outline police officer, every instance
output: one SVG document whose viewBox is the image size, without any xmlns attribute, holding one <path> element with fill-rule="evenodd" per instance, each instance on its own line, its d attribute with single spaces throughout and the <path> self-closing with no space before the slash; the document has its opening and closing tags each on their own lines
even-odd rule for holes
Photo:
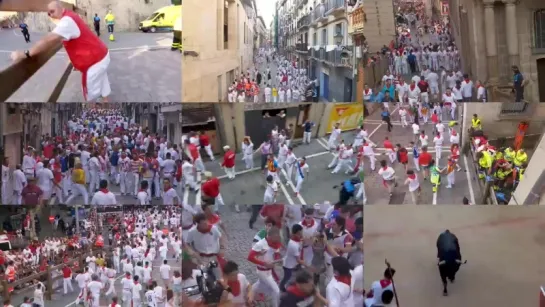
<svg viewBox="0 0 545 307">
<path fill-rule="evenodd" d="M 101 20 L 97 13 L 94 17 L 93 20 L 94 28 L 97 35 L 98 36 L 100 36 L 100 22 Z"/>
<path fill-rule="evenodd" d="M 481 120 L 479 119 L 477 114 L 473 114 L 472 122 L 472 126 L 470 127 L 474 130 L 472 131 L 482 130 L 482 127 Z"/>
<path fill-rule="evenodd" d="M 182 52 L 182 43 L 181 39 L 182 35 L 182 18 L 180 15 L 176 20 L 174 24 L 173 31 L 173 39 L 171 49 L 173 51 L 180 50 L 178 51 Z"/>
<path fill-rule="evenodd" d="M 30 43 L 30 36 L 28 28 L 28 25 L 26 23 L 22 22 L 19 26 L 21 30 L 23 35 L 26 42 L 26 43 Z"/>
</svg>

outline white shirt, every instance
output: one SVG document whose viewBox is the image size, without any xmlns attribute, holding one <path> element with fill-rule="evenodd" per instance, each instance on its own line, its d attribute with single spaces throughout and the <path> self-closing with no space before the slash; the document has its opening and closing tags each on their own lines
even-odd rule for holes
<svg viewBox="0 0 545 307">
<path fill-rule="evenodd" d="M 422 133 L 419 137 L 420 143 L 421 141 L 421 146 L 427 146 L 428 144 L 428 136 L 426 135 L 422 135 Z"/>
<path fill-rule="evenodd" d="M 187 244 L 192 245 L 196 252 L 207 254 L 215 254 L 219 252 L 220 247 L 220 243 L 219 241 L 222 235 L 218 227 L 214 225 L 211 229 L 209 233 L 202 233 L 197 230 L 196 226 L 192 227 L 188 232 L 187 240 Z"/>
<path fill-rule="evenodd" d="M 419 134 L 420 130 L 420 128 L 418 124 L 414 123 L 413 123 L 411 127 L 412 127 L 413 133 L 414 134 Z"/>
<path fill-rule="evenodd" d="M 266 190 L 265 191 L 265 195 L 272 197 L 273 197 L 278 190 L 278 185 L 276 181 L 274 181 L 270 184 L 267 184 Z"/>
<path fill-rule="evenodd" d="M 124 277 L 121 281 L 123 291 L 126 292 L 131 292 L 134 285 L 134 284 L 133 280 L 130 278 Z"/>
<path fill-rule="evenodd" d="M 170 277 L 170 272 L 171 268 L 170 265 L 166 264 L 162 264 L 160 267 L 160 272 L 162 280 L 163 279 L 169 279 Z"/>
<path fill-rule="evenodd" d="M 301 242 L 297 242 L 293 240 L 289 240 L 286 251 L 283 261 L 283 266 L 286 268 L 292 269 L 296 267 L 298 264 L 297 260 L 300 258 L 302 248 L 302 244 Z"/>
<path fill-rule="evenodd" d="M 163 204 L 166 205 L 174 205 L 175 201 L 173 200 L 178 199 L 178 204 L 179 202 L 178 196 L 175 190 L 171 187 L 169 190 L 163 193 Z"/>
<path fill-rule="evenodd" d="M 429 83 L 431 85 L 437 85 L 439 80 L 439 76 L 435 72 L 431 72 L 427 75 L 426 79 Z"/>
<path fill-rule="evenodd" d="M 88 288 L 91 292 L 94 299 L 98 299 L 100 296 L 100 292 L 104 287 L 104 286 L 101 282 L 97 281 L 91 281 L 87 286 Z"/>
<path fill-rule="evenodd" d="M 470 79 L 468 82 L 465 80 L 461 82 L 461 92 L 463 97 L 466 97 L 471 98 L 473 94 L 473 83 Z"/>
<path fill-rule="evenodd" d="M 37 186 L 38 186 L 44 191 L 51 191 L 53 187 L 53 183 L 52 181 L 54 178 L 52 171 L 48 168 L 43 168 L 36 173 L 37 181 Z"/>
<path fill-rule="evenodd" d="M 109 191 L 105 193 L 99 190 L 99 191 L 94 194 L 91 201 L 91 205 L 116 205 L 117 203 L 116 199 L 115 194 Z"/>
<path fill-rule="evenodd" d="M 412 192 L 417 191 L 420 186 L 418 178 L 419 177 L 415 174 L 415 179 L 407 178 L 409 191 Z"/>
<path fill-rule="evenodd" d="M 381 177 L 385 180 L 393 180 L 395 175 L 395 170 L 391 167 L 387 166 L 386 168 L 380 168 L 379 172 L 378 172 Z"/>
</svg>

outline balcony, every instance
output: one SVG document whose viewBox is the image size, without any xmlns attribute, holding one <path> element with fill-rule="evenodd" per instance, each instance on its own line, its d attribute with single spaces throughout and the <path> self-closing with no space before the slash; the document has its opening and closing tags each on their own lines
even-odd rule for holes
<svg viewBox="0 0 545 307">
<path fill-rule="evenodd" d="M 307 43 L 299 43 L 297 44 L 296 45 L 296 52 L 305 54 L 308 53 L 308 47 Z"/>
<path fill-rule="evenodd" d="M 346 12 L 345 1 L 346 0 L 328 0 L 324 3 L 326 4 L 325 13 L 326 16 L 330 15 L 339 16 L 337 15 L 342 15 Z"/>
<path fill-rule="evenodd" d="M 348 35 L 362 34 L 364 30 L 366 19 L 366 15 L 362 5 L 351 12 L 348 13 Z"/>
<path fill-rule="evenodd" d="M 312 19 L 311 26 L 315 27 L 320 23 L 328 21 L 327 20 L 327 15 L 326 17 L 325 13 L 327 10 L 327 2 L 325 3 L 321 3 L 316 6 L 312 12 Z"/>
<path fill-rule="evenodd" d="M 296 6 L 295 6 L 297 9 L 301 9 L 305 3 L 306 4 L 309 1 L 307 0 L 297 0 L 296 2 Z"/>
<path fill-rule="evenodd" d="M 326 61 L 327 57 L 327 53 L 325 49 L 324 48 L 320 48 L 318 51 L 318 58 L 317 58 L 318 60 L 323 62 Z"/>
<path fill-rule="evenodd" d="M 347 67 L 352 68 L 352 54 L 353 46 L 343 46 L 339 49 L 333 50 L 326 52 L 326 56 L 325 61 L 326 63 L 335 67 Z"/>
<path fill-rule="evenodd" d="M 297 22 L 297 29 L 300 31 L 304 29 L 304 28 L 308 28 L 310 24 L 310 14 L 309 14 L 302 16 Z"/>
</svg>

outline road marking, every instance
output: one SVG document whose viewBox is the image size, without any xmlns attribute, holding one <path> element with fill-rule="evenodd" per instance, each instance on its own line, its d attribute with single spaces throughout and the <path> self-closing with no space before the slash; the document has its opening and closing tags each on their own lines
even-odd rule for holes
<svg viewBox="0 0 545 307">
<path fill-rule="evenodd" d="M 433 193 L 432 204 L 433 205 L 437 205 L 438 191 L 436 191 Z"/>
<path fill-rule="evenodd" d="M 469 188 L 470 198 L 471 204 L 474 205 L 476 204 L 475 199 L 475 197 L 473 187 L 471 182 L 471 178 L 468 165 L 467 156 L 464 155 L 463 157 L 464 161 L 464 165 L 466 170 L 466 175 L 467 183 Z"/>
<path fill-rule="evenodd" d="M 280 187 L 285 196 L 288 201 L 288 203 L 293 205 L 294 204 L 295 204 L 293 200 L 289 194 L 286 188 L 282 182 L 280 180 L 279 185 Z"/>
<path fill-rule="evenodd" d="M 287 180 L 288 178 L 288 185 L 290 186 L 294 193 L 296 192 L 295 189 L 295 187 L 292 181 L 290 177 L 289 179 L 287 173 L 284 168 L 281 168 L 282 173 Z M 302 197 L 300 192 L 299 194 L 298 192 L 297 197 L 299 201 L 299 204 L 304 205 L 306 205 L 306 203 L 304 199 Z M 297 177 L 297 174 L 296 175 Z"/>
<path fill-rule="evenodd" d="M 379 130 L 384 124 L 382 121 L 368 136 L 369 141 L 371 137 L 371 136 Z M 391 116 L 396 112 L 398 111 L 399 107 L 396 107 L 392 113 L 389 115 Z"/>
</svg>

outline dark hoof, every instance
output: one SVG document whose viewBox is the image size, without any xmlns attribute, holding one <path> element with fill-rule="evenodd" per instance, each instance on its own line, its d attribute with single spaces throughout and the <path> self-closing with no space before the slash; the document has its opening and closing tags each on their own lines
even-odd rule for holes
<svg viewBox="0 0 545 307">
<path fill-rule="evenodd" d="M 455 281 L 455 279 L 453 278 L 448 280 L 452 283 L 456 282 Z"/>
<path fill-rule="evenodd" d="M 448 292 L 446 291 L 444 291 L 443 294 L 443 296 L 448 296 Z"/>
</svg>

